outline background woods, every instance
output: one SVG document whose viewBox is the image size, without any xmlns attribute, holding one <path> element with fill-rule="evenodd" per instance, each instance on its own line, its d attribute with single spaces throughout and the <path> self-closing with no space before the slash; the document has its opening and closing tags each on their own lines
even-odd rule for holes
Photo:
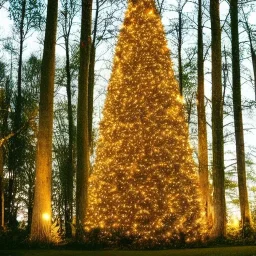
<svg viewBox="0 0 256 256">
<path fill-rule="evenodd" d="M 102 0 L 62 0 L 58 1 L 28 0 L 0 0 L 0 14 L 3 20 L 0 30 L 0 168 L 0 219 L 1 233 L 22 230 L 34 241 L 47 241 L 73 238 L 84 241 L 86 214 L 88 203 L 88 179 L 94 171 L 99 124 L 103 117 L 102 111 L 107 91 L 107 86 L 111 73 L 117 40 L 128 4 L 136 4 L 136 1 Z M 236 236 L 242 238 L 252 238 L 254 232 L 256 189 L 255 103 L 256 95 L 256 44 L 255 1 L 229 0 L 225 1 L 213 0 L 188 1 L 184 0 L 156 0 L 155 6 L 163 24 L 175 76 L 178 83 L 180 96 L 183 102 L 189 133 L 190 143 L 193 149 L 193 157 L 196 164 L 202 198 L 202 213 L 206 216 L 208 225 L 206 233 L 212 238 L 224 238 Z M 127 59 L 125 51 L 120 58 Z M 123 26 L 130 26 L 127 21 Z M 141 40 L 137 37 L 136 44 Z"/>
</svg>

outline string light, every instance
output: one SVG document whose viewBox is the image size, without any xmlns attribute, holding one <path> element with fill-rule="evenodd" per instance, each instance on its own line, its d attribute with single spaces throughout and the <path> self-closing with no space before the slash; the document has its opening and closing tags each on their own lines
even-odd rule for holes
<svg viewBox="0 0 256 256">
<path fill-rule="evenodd" d="M 89 202 L 85 227 L 88 232 L 94 229 L 100 229 L 106 236 L 110 236 L 115 231 L 121 231 L 128 236 L 132 235 L 137 237 L 137 243 L 148 241 L 155 243 L 167 242 L 172 240 L 183 239 L 188 242 L 200 239 L 204 225 L 204 218 L 202 214 L 198 184 L 198 178 L 189 143 L 188 132 L 184 110 L 183 100 L 180 96 L 178 85 L 174 77 L 170 55 L 162 24 L 153 0 L 142 0 L 138 1 L 130 1 L 127 10 L 116 49 L 113 68 L 103 113 L 103 119 L 100 125 L 100 136 L 97 146 L 96 159 L 93 172 L 89 180 Z"/>
</svg>

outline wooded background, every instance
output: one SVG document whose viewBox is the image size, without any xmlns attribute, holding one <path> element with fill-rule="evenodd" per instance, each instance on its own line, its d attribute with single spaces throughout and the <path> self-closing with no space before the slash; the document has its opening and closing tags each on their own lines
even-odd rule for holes
<svg viewBox="0 0 256 256">
<path fill-rule="evenodd" d="M 228 224 L 232 224 L 242 216 L 241 222 L 242 232 L 246 237 L 247 228 L 252 226 L 251 218 L 255 218 L 256 172 L 255 165 L 256 149 L 255 145 L 256 55 L 256 1 L 236 0 L 225 1 L 211 0 L 190 1 L 186 0 L 157 0 L 156 5 L 163 21 L 180 90 L 184 100 L 193 148 L 195 160 L 198 164 L 201 187 L 203 191 L 205 210 L 213 223 L 216 236 L 226 236 L 226 211 Z M 76 177 L 87 178 L 77 174 L 86 172 L 80 168 L 87 165 L 87 170 L 93 171 L 94 152 L 98 133 L 98 124 L 102 117 L 101 112 L 110 76 L 115 45 L 127 3 L 120 0 L 92 0 L 92 19 L 87 15 L 87 21 L 82 19 L 87 38 L 80 37 L 82 3 L 87 6 L 90 14 L 90 1 L 60 0 L 58 9 L 54 95 L 54 105 L 52 161 L 52 216 L 61 233 L 71 236 L 76 197 L 82 199 L 75 193 Z M 1 141 L 0 156 L 1 225 L 11 229 L 21 225 L 30 231 L 34 200 L 36 159 L 36 147 L 38 139 L 39 119 L 39 104 L 43 52 L 46 42 L 45 38 L 47 3 L 43 1 L 25 0 L 0 0 L 1 25 L 0 30 L 0 84 L 1 126 L 0 135 Z M 92 163 L 79 162 L 81 152 L 75 140 L 81 141 L 79 135 L 85 128 L 79 126 L 79 119 L 84 125 L 82 112 L 88 108 L 88 126 L 87 154 Z M 87 83 L 88 91 L 86 96 L 79 88 L 78 83 Z M 82 67 L 81 60 L 87 61 L 87 74 Z M 86 82 L 78 79 L 84 73 Z M 81 104 L 86 97 L 88 106 Z M 80 51 L 89 46 L 84 54 Z M 81 210 L 77 207 L 76 214 Z"/>
</svg>

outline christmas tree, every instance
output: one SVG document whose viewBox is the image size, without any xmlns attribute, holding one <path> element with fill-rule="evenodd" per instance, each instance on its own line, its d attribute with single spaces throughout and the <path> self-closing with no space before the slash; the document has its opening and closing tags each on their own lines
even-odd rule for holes
<svg viewBox="0 0 256 256">
<path fill-rule="evenodd" d="M 125 236 L 134 236 L 137 243 L 149 242 L 155 244 L 177 240 L 188 242 L 198 240 L 201 234 L 203 218 L 201 213 L 200 196 L 198 186 L 198 178 L 192 156 L 192 151 L 189 144 L 188 129 L 184 112 L 183 100 L 180 96 L 178 85 L 175 79 L 164 30 L 153 0 L 129 1 L 123 25 L 116 48 L 112 73 L 108 88 L 103 114 L 103 119 L 100 124 L 100 135 L 97 147 L 94 169 L 89 181 L 89 202 L 85 227 L 88 232 L 98 228 L 105 237 L 113 235 L 113 232 L 120 232 Z"/>
</svg>

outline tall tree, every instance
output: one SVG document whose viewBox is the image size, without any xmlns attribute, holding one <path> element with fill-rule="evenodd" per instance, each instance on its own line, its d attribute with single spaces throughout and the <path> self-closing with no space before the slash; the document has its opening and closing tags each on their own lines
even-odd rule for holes
<svg viewBox="0 0 256 256">
<path fill-rule="evenodd" d="M 39 96 L 40 83 L 41 73 L 41 65 L 42 61 L 33 54 L 31 54 L 27 61 L 23 64 L 22 79 L 22 83 L 24 84 L 23 95 L 24 118 L 29 124 L 28 128 L 23 132 L 24 140 L 24 147 L 23 151 L 25 152 L 23 156 L 26 159 L 25 164 L 25 168 L 19 176 L 19 180 L 18 182 L 20 191 L 19 199 L 27 210 L 27 230 L 30 231 L 31 227 L 34 194 L 35 172 L 36 139 L 37 133 L 37 122 L 35 118 L 38 114 Z"/>
<path fill-rule="evenodd" d="M 209 210 L 210 204 L 209 198 L 210 196 L 209 192 L 208 169 L 208 151 L 207 132 L 207 128 L 205 108 L 204 77 L 204 57 L 203 38 L 203 34 L 202 11 L 202 0 L 199 0 L 198 3 L 198 63 L 197 61 L 198 76 L 197 102 L 198 122 L 198 154 L 199 168 L 200 186 L 202 191 L 203 199 L 203 205 L 205 213 L 208 219 L 208 224 L 212 224 L 210 222 Z"/>
<path fill-rule="evenodd" d="M 90 59 L 91 39 L 91 30 L 92 8 L 92 0 L 82 0 L 81 34 L 80 43 L 80 65 L 79 74 L 78 97 L 77 122 L 77 155 L 76 196 L 76 236 L 78 240 L 81 240 L 83 235 L 83 228 L 85 221 L 85 217 L 88 200 L 87 196 L 88 192 L 89 161 L 89 138 L 88 111 L 88 94 L 89 72 Z"/>
<path fill-rule="evenodd" d="M 19 53 L 18 66 L 17 89 L 17 96 L 15 110 L 15 129 L 19 128 L 21 123 L 22 103 L 22 98 L 21 100 L 22 94 L 21 90 L 22 78 L 22 64 L 23 58 L 24 42 L 27 36 L 31 31 L 33 29 L 38 28 L 41 21 L 42 16 L 41 14 L 43 6 L 41 1 L 27 0 L 10 0 L 10 15 L 14 22 L 14 27 L 17 32 L 19 39 Z"/>
<path fill-rule="evenodd" d="M 95 71 L 96 53 L 97 47 L 102 43 L 107 41 L 110 43 L 111 40 L 107 40 L 110 38 L 114 39 L 113 38 L 113 32 L 116 31 L 110 28 L 115 24 L 114 19 L 119 19 L 119 16 L 115 18 L 115 12 L 120 11 L 121 7 L 122 8 L 120 4 L 125 5 L 119 0 L 115 0 L 115 8 L 110 8 L 108 7 L 113 6 L 110 0 L 95 0 L 94 18 L 92 36 L 92 41 L 90 53 L 89 81 L 88 90 L 88 111 L 89 139 L 90 153 L 93 154 L 94 146 L 93 122 L 94 100 Z M 105 12 L 106 8 L 111 9 L 107 12 Z"/>
<path fill-rule="evenodd" d="M 254 77 L 254 84 L 255 98 L 255 102 L 256 100 L 256 51 L 253 44 L 253 33 L 252 29 L 249 24 L 248 19 L 248 15 L 246 15 L 243 9 L 242 9 L 244 20 L 244 27 L 248 35 L 250 48 L 252 64 Z"/>
<path fill-rule="evenodd" d="M 48 0 L 46 26 L 44 48 L 41 71 L 40 95 L 39 112 L 39 121 L 38 138 L 36 162 L 35 192 L 32 218 L 31 233 L 31 240 L 33 241 L 48 242 L 51 237 L 51 195 L 52 149 L 53 112 L 54 79 L 55 73 L 55 55 L 56 35 L 57 25 L 58 5 L 58 1 Z"/>
<path fill-rule="evenodd" d="M 0 145 L 0 229 L 4 228 L 4 167 L 3 150 L 3 145 Z M 2 139 L 3 135 L 3 121 L 4 103 L 4 92 L 3 88 L 0 88 L 0 140 Z"/>
<path fill-rule="evenodd" d="M 183 80 L 183 69 L 182 52 L 182 48 L 184 41 L 184 31 L 185 21 L 183 12 L 188 0 L 176 0 L 177 4 L 177 6 L 173 6 L 174 11 L 177 12 L 178 18 L 176 22 L 175 21 L 174 26 L 173 30 L 174 30 L 176 34 L 175 36 L 177 40 L 178 56 L 178 75 L 180 91 L 180 94 L 183 95 L 183 85 L 184 87 Z"/>
<path fill-rule="evenodd" d="M 212 168 L 213 184 L 213 201 L 214 213 L 213 220 L 212 237 L 217 238 L 223 238 L 226 234 L 226 206 L 225 201 L 224 172 L 224 155 L 223 132 L 223 109 L 222 86 L 222 69 L 221 46 L 221 32 L 220 21 L 219 4 L 219 0 L 210 0 L 211 33 L 212 37 L 212 46 L 211 44 L 212 52 L 212 144 L 213 164 Z"/>
<path fill-rule="evenodd" d="M 58 101 L 55 103 L 54 114 L 54 137 L 53 139 L 54 157 L 53 161 L 56 168 L 53 169 L 53 196 L 52 194 L 53 202 L 53 210 L 58 217 L 59 231 L 64 234 L 66 238 L 70 238 L 72 234 L 71 229 L 72 227 L 70 222 L 72 217 L 68 216 L 70 209 L 67 209 L 69 199 L 71 204 L 73 203 L 69 197 L 69 183 L 68 179 L 70 174 L 68 154 L 69 154 L 69 136 L 68 132 L 69 130 L 68 123 L 65 121 L 68 120 L 68 102 L 65 100 Z"/>
<path fill-rule="evenodd" d="M 0 228 L 4 228 L 5 226 L 5 218 L 6 220 L 5 213 L 5 207 L 4 174 L 4 164 L 6 156 L 6 145 L 5 145 L 8 140 L 14 134 L 11 134 L 7 135 L 8 131 L 8 122 L 9 112 L 8 110 L 10 106 L 11 93 L 10 86 L 10 79 L 6 74 L 6 64 L 0 61 L 0 116 Z"/>
<path fill-rule="evenodd" d="M 96 0 L 96 7 L 94 24 L 93 29 L 93 37 L 90 52 L 90 57 L 89 74 L 88 93 L 88 126 L 89 146 L 92 153 L 93 147 L 93 107 L 94 93 L 95 71 L 95 67 L 96 47 L 96 42 L 98 26 L 99 13 L 100 9 L 100 0 Z"/>
<path fill-rule="evenodd" d="M 179 76 L 180 94 L 183 95 L 183 80 L 182 76 L 183 72 L 182 61 L 182 52 L 183 36 L 183 32 L 184 22 L 182 17 L 183 15 L 183 10 L 187 2 L 187 0 L 185 0 L 183 4 L 180 0 L 178 3 L 178 29 L 177 27 L 178 33 L 178 64 Z"/>
<path fill-rule="evenodd" d="M 232 81 L 233 89 L 233 104 L 234 118 L 235 128 L 236 150 L 237 167 L 238 179 L 239 197 L 241 216 L 241 221 L 243 236 L 247 236 L 248 232 L 251 228 L 251 224 L 249 204 L 248 197 L 246 177 L 245 155 L 244 142 L 243 117 L 242 118 L 241 86 L 240 63 L 239 37 L 238 24 L 238 0 L 231 0 L 230 3 L 231 29 L 232 55 L 232 69 L 233 83 Z"/>
<path fill-rule="evenodd" d="M 10 13 L 10 16 L 13 21 L 14 27 L 15 32 L 18 37 L 19 46 L 18 53 L 18 64 L 17 87 L 17 93 L 15 99 L 15 110 L 13 123 L 13 127 L 14 133 L 22 127 L 22 116 L 23 112 L 22 99 L 22 69 L 23 59 L 24 43 L 27 37 L 32 30 L 39 27 L 41 20 L 42 15 L 41 15 L 43 6 L 42 1 L 26 0 L 10 0 L 10 5 L 9 9 Z M 12 208 L 14 207 L 15 195 L 15 189 L 18 175 L 22 172 L 22 170 L 24 163 L 24 159 L 21 153 L 24 146 L 24 141 L 22 137 L 23 135 L 19 133 L 10 140 L 9 161 L 8 165 L 10 176 L 8 187 L 9 190 L 8 195 L 7 206 L 9 214 L 8 215 L 8 222 L 10 226 L 14 225 L 16 221 L 16 210 Z"/>
<path fill-rule="evenodd" d="M 3 137 L 4 137 L 3 130 L 4 115 L 5 107 L 5 103 L 4 105 L 5 99 L 5 92 L 3 88 L 2 87 L 5 82 L 5 64 L 2 62 L 0 62 L 0 141 L 2 141 Z M 1 142 L 0 148 L 0 229 L 3 228 L 4 228 L 4 165 L 3 150 L 3 146 Z"/>
<path fill-rule="evenodd" d="M 71 228 L 73 212 L 73 187 L 74 165 L 74 123 L 72 99 L 72 90 L 71 85 L 72 79 L 70 57 L 70 39 L 72 26 L 74 25 L 74 20 L 79 9 L 78 6 L 77 0 L 62 0 L 61 2 L 62 6 L 60 23 L 64 40 L 64 44 L 66 60 L 65 68 L 66 74 L 66 88 L 68 104 L 68 133 L 69 137 L 68 148 L 68 156 L 66 160 L 67 167 L 63 170 L 66 171 L 66 183 L 64 196 L 65 210 L 65 233 L 66 237 L 72 237 L 72 230 Z"/>
</svg>

